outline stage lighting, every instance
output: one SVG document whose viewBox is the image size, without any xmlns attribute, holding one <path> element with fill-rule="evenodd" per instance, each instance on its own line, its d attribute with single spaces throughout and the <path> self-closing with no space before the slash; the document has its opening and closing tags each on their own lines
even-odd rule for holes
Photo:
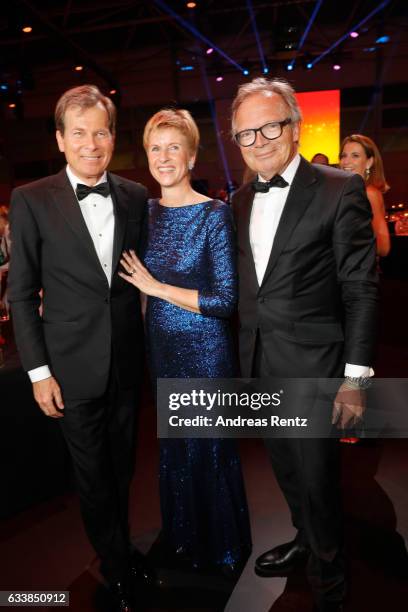
<svg viewBox="0 0 408 612">
<path fill-rule="evenodd" d="M 4 91 L 8 91 L 8 85 L 4 83 L 5 84 L 1 84 L 0 86 L 0 90 Z"/>
<path fill-rule="evenodd" d="M 375 42 L 379 44 L 384 44 L 389 42 L 390 40 L 390 36 L 386 35 L 385 35 L 378 37 Z"/>
<path fill-rule="evenodd" d="M 306 68 L 309 70 L 313 68 L 313 64 L 310 60 L 308 63 L 307 61 Z"/>
<path fill-rule="evenodd" d="M 16 108 L 16 104 L 14 103 L 9 103 L 8 107 L 11 109 L 15 109 Z"/>
<path fill-rule="evenodd" d="M 288 63 L 285 67 L 287 71 L 293 71 L 294 67 L 294 65 L 291 61 L 290 63 Z"/>
<path fill-rule="evenodd" d="M 32 31 L 32 27 L 27 25 L 22 28 L 22 32 L 27 33 L 31 33 Z"/>
<path fill-rule="evenodd" d="M 219 82 L 223 81 L 223 76 L 219 75 L 221 76 L 217 76 L 216 79 L 216 81 Z"/>
<path fill-rule="evenodd" d="M 187 2 L 186 5 L 187 8 L 192 9 L 196 7 L 196 2 Z"/>
<path fill-rule="evenodd" d="M 266 74 L 270 73 L 269 72 L 269 68 L 268 67 L 264 67 L 263 69 L 263 73 Z"/>
<path fill-rule="evenodd" d="M 214 49 L 211 47 L 210 47 L 206 50 L 206 54 L 209 55 L 212 53 L 213 53 Z"/>
<path fill-rule="evenodd" d="M 80 72 L 78 71 L 82 71 L 84 67 L 81 65 L 76 65 L 74 68 L 74 70 Z"/>
<path fill-rule="evenodd" d="M 244 69 L 243 71 L 243 75 L 246 76 L 250 75 L 249 74 L 249 70 L 248 69 Z"/>
<path fill-rule="evenodd" d="M 180 67 L 180 70 L 183 71 L 190 71 L 194 70 L 194 67 L 191 65 L 184 65 Z"/>
<path fill-rule="evenodd" d="M 296 50 L 301 36 L 301 33 L 297 25 L 277 24 L 275 27 L 275 32 L 272 32 L 274 50 L 277 52 L 285 52 L 292 51 Z"/>
<path fill-rule="evenodd" d="M 332 70 L 339 71 L 341 69 L 341 65 L 337 62 L 335 62 L 332 67 L 334 69 Z"/>
<path fill-rule="evenodd" d="M 109 92 L 110 95 L 115 95 L 117 92 L 117 90 L 115 89 L 111 89 Z"/>
<path fill-rule="evenodd" d="M 352 31 L 351 33 L 350 31 L 350 37 L 353 38 L 357 38 L 359 35 L 360 34 L 356 31 Z"/>
</svg>

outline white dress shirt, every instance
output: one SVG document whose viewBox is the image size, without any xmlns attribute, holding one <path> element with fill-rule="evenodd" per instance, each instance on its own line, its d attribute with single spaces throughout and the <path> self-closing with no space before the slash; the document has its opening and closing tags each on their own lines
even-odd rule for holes
<svg viewBox="0 0 408 612">
<path fill-rule="evenodd" d="M 102 268 L 107 278 L 109 285 L 111 285 L 113 245 L 115 221 L 114 216 L 113 202 L 111 196 L 105 197 L 96 193 L 90 193 L 87 197 L 83 198 L 78 204 L 91 237 L 99 260 Z M 28 372 L 31 382 L 36 382 L 48 378 L 52 375 L 48 365 L 43 365 Z M 68 178 L 75 193 L 77 184 L 84 182 L 75 176 L 68 164 L 66 170 Z M 96 184 L 97 185 L 107 181 L 107 175 L 105 171 L 103 175 Z"/>
<path fill-rule="evenodd" d="M 254 197 L 250 220 L 249 234 L 251 247 L 259 286 L 261 285 L 268 263 L 279 222 L 286 202 L 290 187 L 300 163 L 301 158 L 298 153 L 289 164 L 285 170 L 281 175 L 289 184 L 285 187 L 271 187 L 267 193 L 260 192 L 256 192 Z M 361 377 L 368 377 L 374 374 L 373 370 L 366 366 L 350 364 L 346 363 L 344 376 Z M 262 177 L 258 176 L 258 180 L 263 182 Z"/>
<path fill-rule="evenodd" d="M 267 266 L 279 222 L 284 208 L 291 184 L 300 163 L 300 156 L 298 153 L 284 171 L 281 176 L 288 182 L 288 186 L 284 187 L 271 187 L 267 193 L 255 192 L 251 214 L 249 231 L 250 237 L 250 243 L 254 260 L 258 284 L 261 285 Z M 258 180 L 262 182 L 266 182 L 259 175 Z"/>
<path fill-rule="evenodd" d="M 111 282 L 114 229 L 114 210 L 111 195 L 105 197 L 100 194 L 95 193 L 91 193 L 79 202 L 80 209 L 96 250 L 100 263 L 110 286 Z M 77 185 L 84 183 L 74 175 L 68 164 L 66 169 L 67 175 L 75 193 Z M 107 182 L 107 173 L 105 172 L 94 186 Z"/>
</svg>

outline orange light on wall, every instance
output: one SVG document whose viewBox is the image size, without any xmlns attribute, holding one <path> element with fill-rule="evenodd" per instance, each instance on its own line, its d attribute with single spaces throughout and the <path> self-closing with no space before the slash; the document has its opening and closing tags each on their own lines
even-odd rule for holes
<svg viewBox="0 0 408 612">
<path fill-rule="evenodd" d="M 338 163 L 339 148 L 340 140 L 340 90 L 324 90 L 326 91 L 307 92 L 296 94 L 297 99 L 302 111 L 303 117 L 300 140 L 300 146 L 299 151 L 309 162 L 315 153 L 323 153 L 329 157 L 330 164 L 334 164 Z"/>
</svg>

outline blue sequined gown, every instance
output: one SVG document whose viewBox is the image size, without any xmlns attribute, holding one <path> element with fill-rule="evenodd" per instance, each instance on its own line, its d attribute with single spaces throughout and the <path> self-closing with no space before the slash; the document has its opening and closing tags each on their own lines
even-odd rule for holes
<svg viewBox="0 0 408 612">
<path fill-rule="evenodd" d="M 158 298 L 148 298 L 146 317 L 149 361 L 153 379 L 168 377 L 180 378 L 231 377 L 238 375 L 228 319 L 235 308 L 237 297 L 237 283 L 235 263 L 234 234 L 230 209 L 225 203 L 212 200 L 198 204 L 167 208 L 154 199 L 149 201 L 148 226 L 148 240 L 143 262 L 155 278 L 168 284 L 185 288 L 198 289 L 200 314 L 188 311 Z M 173 551 L 180 551 L 197 567 L 235 564 L 245 557 L 251 546 L 251 540 L 247 507 L 240 463 L 235 440 L 217 439 L 161 439 L 160 444 L 160 490 L 163 530 L 166 542 Z"/>
</svg>

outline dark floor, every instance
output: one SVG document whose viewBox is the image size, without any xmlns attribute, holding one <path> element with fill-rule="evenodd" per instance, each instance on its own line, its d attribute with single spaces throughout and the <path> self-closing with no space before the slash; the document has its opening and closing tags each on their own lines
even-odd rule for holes
<svg viewBox="0 0 408 612">
<path fill-rule="evenodd" d="M 387 610 L 392 592 L 392 612 L 406 611 L 408 598 L 408 558 L 406 548 L 408 540 L 408 496 L 407 491 L 408 445 L 406 440 L 389 440 L 343 446 L 344 480 L 343 486 L 346 515 L 346 529 L 351 581 L 350 606 L 345 610 L 378 612 Z M 196 611 L 265 612 L 270 609 L 276 612 L 308 612 L 311 608 L 310 596 L 302 572 L 287 580 L 283 578 L 264 579 L 256 577 L 252 569 L 254 559 L 260 552 L 290 538 L 293 533 L 285 503 L 278 489 L 261 442 L 257 440 L 244 440 L 241 446 L 253 531 L 254 549 L 253 554 L 234 589 L 233 584 L 220 577 L 181 572 L 170 568 L 159 570 L 163 587 L 150 596 L 150 605 L 143 609 L 158 612 L 170 610 Z M 100 579 L 94 554 L 87 541 L 82 527 L 76 495 L 72 493 L 59 497 L 3 522 L 0 532 L 1 548 L 1 590 L 69 590 L 71 598 L 70 609 L 76 612 L 108 609 L 94 604 L 95 591 Z M 153 417 L 145 410 L 142 416 L 143 434 L 138 454 L 135 478 L 132 489 L 131 514 L 134 539 L 139 548 L 147 552 L 157 536 L 160 525 L 156 477 L 157 455 Z"/>
<path fill-rule="evenodd" d="M 408 494 L 407 487 L 408 465 L 408 441 L 404 439 L 363 441 L 356 445 L 342 445 L 345 522 L 350 578 L 350 595 L 345 612 L 405 612 L 408 608 Z M 310 612 L 312 603 L 302 571 L 288 578 L 258 578 L 253 571 L 253 560 L 263 551 L 291 538 L 293 533 L 285 503 L 277 485 L 260 440 L 241 440 L 241 450 L 252 523 L 254 548 L 252 556 L 236 585 L 220 576 L 202 575 L 163 567 L 160 571 L 162 588 L 145 596 L 144 610 L 154 612 L 174 611 L 281 612 Z M 81 522 L 77 497 L 73 491 L 52 498 L 8 516 L 0 524 L 0 590 L 70 590 L 72 612 L 108 611 L 103 592 L 95 598 L 100 580 L 95 556 L 86 539 Z M 148 552 L 157 537 L 160 527 L 157 472 L 158 458 L 154 413 L 147 395 L 141 413 L 135 475 L 132 488 L 130 514 L 134 541 L 141 550 Z M 408 283 L 390 280 L 383 283 L 384 299 L 387 305 L 383 316 L 376 375 L 386 377 L 403 377 L 407 375 L 408 351 L 407 332 L 404 320 L 408 295 Z M 31 438 L 9 441 L 8 463 L 2 466 L 20 482 L 18 469 L 29 471 L 38 458 L 33 453 L 30 464 L 18 466 L 19 457 L 24 457 Z M 67 479 L 66 467 L 52 447 L 41 459 L 39 481 L 52 475 L 52 481 Z M 7 490 L 15 495 L 19 484 L 9 481 Z"/>
</svg>

